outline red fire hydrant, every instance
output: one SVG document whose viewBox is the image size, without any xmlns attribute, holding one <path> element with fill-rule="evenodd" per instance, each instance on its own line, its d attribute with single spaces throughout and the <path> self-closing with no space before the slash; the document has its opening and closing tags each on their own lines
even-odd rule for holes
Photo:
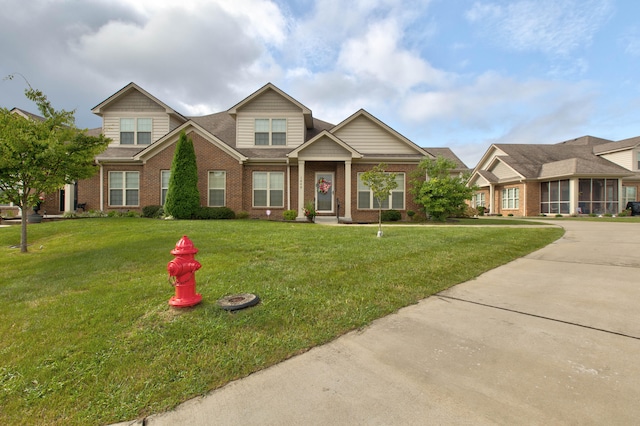
<svg viewBox="0 0 640 426">
<path fill-rule="evenodd" d="M 183 236 L 178 242 L 175 248 L 170 252 L 176 257 L 168 263 L 167 268 L 170 278 L 170 281 L 175 288 L 175 296 L 169 300 L 169 304 L 176 307 L 187 307 L 197 305 L 202 299 L 202 295 L 196 293 L 195 271 L 201 268 L 201 264 L 193 257 L 198 250 L 187 236 Z M 175 280 L 171 280 L 172 276 Z"/>
</svg>

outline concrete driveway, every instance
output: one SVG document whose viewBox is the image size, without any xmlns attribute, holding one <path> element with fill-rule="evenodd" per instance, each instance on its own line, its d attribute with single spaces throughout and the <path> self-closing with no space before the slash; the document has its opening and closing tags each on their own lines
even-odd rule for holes
<svg viewBox="0 0 640 426">
<path fill-rule="evenodd" d="M 562 221 L 567 235 L 550 246 L 379 320 L 363 331 L 352 332 L 334 341 L 182 405 L 173 411 L 148 417 L 145 425 L 321 425 L 528 424 L 630 425 L 640 424 L 640 224 Z"/>
</svg>

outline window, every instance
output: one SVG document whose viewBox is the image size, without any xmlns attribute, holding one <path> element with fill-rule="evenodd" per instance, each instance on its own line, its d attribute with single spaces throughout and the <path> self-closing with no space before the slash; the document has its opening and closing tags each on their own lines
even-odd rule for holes
<svg viewBox="0 0 640 426">
<path fill-rule="evenodd" d="M 151 144 L 152 126 L 152 118 L 120 118 L 120 145 L 147 145 Z"/>
<path fill-rule="evenodd" d="M 540 211 L 541 213 L 560 214 L 570 214 L 570 184 L 569 180 L 562 180 L 558 181 L 541 182 L 541 204 Z"/>
<path fill-rule="evenodd" d="M 272 145 L 273 146 L 286 146 L 286 132 L 287 124 L 286 119 L 255 119 L 255 145 L 266 146 Z"/>
<path fill-rule="evenodd" d="M 635 186 L 629 187 L 631 186 L 625 186 L 627 187 L 623 187 L 623 207 L 626 207 L 627 203 L 636 201 L 637 192 L 637 188 Z"/>
<path fill-rule="evenodd" d="M 593 214 L 618 213 L 618 179 L 579 179 L 579 208 L 583 214 Z"/>
<path fill-rule="evenodd" d="M 502 209 L 519 209 L 519 188 L 507 188 L 502 190 Z"/>
<path fill-rule="evenodd" d="M 253 172 L 253 207 L 284 207 L 284 172 Z"/>
<path fill-rule="evenodd" d="M 636 167 L 637 165 L 637 170 L 640 170 L 640 152 L 639 150 L 636 154 L 637 158 L 637 162 Z"/>
<path fill-rule="evenodd" d="M 109 205 L 114 206 L 137 206 L 139 203 L 139 172 L 109 172 Z"/>
<path fill-rule="evenodd" d="M 210 171 L 209 174 L 208 186 L 209 188 L 209 197 L 208 206 L 216 207 L 220 207 L 225 206 L 226 173 L 225 171 Z"/>
<path fill-rule="evenodd" d="M 475 194 L 474 194 L 472 198 L 472 207 L 486 207 L 486 203 L 485 198 L 486 194 L 483 192 L 479 192 Z"/>
<path fill-rule="evenodd" d="M 166 198 L 169 186 L 170 175 L 170 171 L 168 170 L 162 170 L 161 173 L 161 205 L 165 206 L 164 205 L 166 202 Z"/>
<path fill-rule="evenodd" d="M 392 190 L 389 197 L 382 202 L 382 209 L 391 209 L 403 210 L 405 207 L 405 173 L 397 173 L 395 178 L 397 185 L 396 189 Z M 378 203 L 369 187 L 362 182 L 361 177 L 362 173 L 358 173 L 357 178 L 357 185 L 358 189 L 357 201 L 358 209 L 377 209 L 380 207 Z"/>
</svg>

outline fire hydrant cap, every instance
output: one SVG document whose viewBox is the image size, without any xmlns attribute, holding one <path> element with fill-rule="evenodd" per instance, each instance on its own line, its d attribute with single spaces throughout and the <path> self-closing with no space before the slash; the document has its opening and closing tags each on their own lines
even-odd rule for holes
<svg viewBox="0 0 640 426">
<path fill-rule="evenodd" d="M 198 249 L 194 245 L 192 241 L 185 235 L 178 242 L 175 247 L 170 253 L 174 255 L 187 254 L 194 254 L 198 252 Z"/>
</svg>

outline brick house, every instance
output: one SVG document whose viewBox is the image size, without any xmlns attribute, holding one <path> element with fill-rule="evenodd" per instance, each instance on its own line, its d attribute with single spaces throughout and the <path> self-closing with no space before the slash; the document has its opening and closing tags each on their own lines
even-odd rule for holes
<svg viewBox="0 0 640 426">
<path fill-rule="evenodd" d="M 556 144 L 492 144 L 473 171 L 469 184 L 476 185 L 481 189 L 473 196 L 472 206 L 485 206 L 490 214 L 498 214 L 520 216 L 536 216 L 542 214 L 618 214 L 631 201 L 637 201 L 640 190 L 640 137 L 617 141 L 586 136 Z"/>
<path fill-rule="evenodd" d="M 386 207 L 398 210 L 404 214 L 408 210 L 418 210 L 409 192 L 409 174 L 423 158 L 434 158 L 440 155 L 453 159 L 462 171 L 468 168 L 447 148 L 421 148 L 366 111 L 361 109 L 337 125 L 314 118 L 310 109 L 270 83 L 261 88 L 226 111 L 198 117 L 185 117 L 134 83 L 130 83 L 92 109 L 102 120 L 102 127 L 89 132 L 103 134 L 112 140 L 108 148 L 95 159 L 99 172 L 92 178 L 67 186 L 58 194 L 48 194 L 45 206 L 48 214 L 58 214 L 82 206 L 85 210 L 118 211 L 141 211 L 144 206 L 164 204 L 175 146 L 181 131 L 193 140 L 197 161 L 201 206 L 227 206 L 236 212 L 245 211 L 252 217 L 281 219 L 285 210 L 295 210 L 300 220 L 304 220 L 303 209 L 306 202 L 313 201 L 319 216 L 335 216 L 346 222 L 364 222 L 377 220 L 377 211 L 371 191 L 361 183 L 359 174 L 382 162 L 388 165 L 388 171 L 397 173 L 398 187 L 392 193 Z M 324 193 L 318 190 L 318 182 L 322 179 L 331 183 L 330 189 Z"/>
</svg>

